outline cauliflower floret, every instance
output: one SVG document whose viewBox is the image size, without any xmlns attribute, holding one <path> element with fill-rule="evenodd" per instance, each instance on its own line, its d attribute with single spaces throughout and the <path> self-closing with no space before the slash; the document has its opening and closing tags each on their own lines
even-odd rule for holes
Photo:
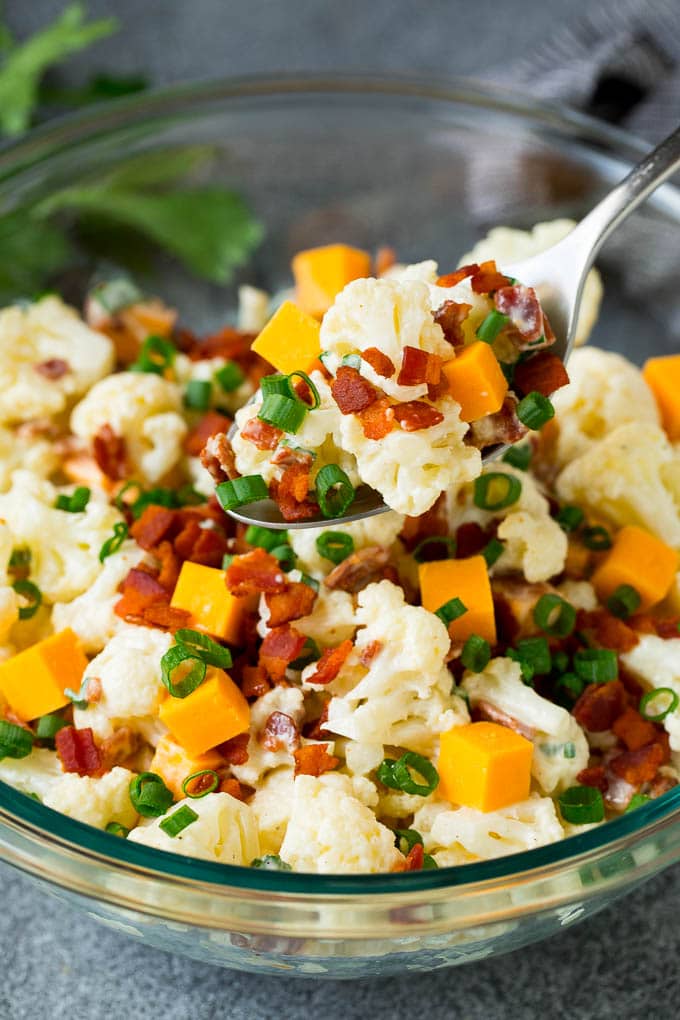
<svg viewBox="0 0 680 1020">
<path fill-rule="evenodd" d="M 647 529 L 671 546 L 680 547 L 680 460 L 661 428 L 651 424 L 631 423 L 618 427 L 588 451 L 568 464 L 558 477 L 556 486 L 559 498 L 566 502 L 578 504 L 595 515 L 601 516 L 617 526 L 637 525 Z"/>
<path fill-rule="evenodd" d="M 492 229 L 485 237 L 476 243 L 472 250 L 461 258 L 459 265 L 495 259 L 501 268 L 523 260 L 547 250 L 572 231 L 576 221 L 564 218 L 537 224 L 529 231 L 500 226 Z M 593 268 L 587 276 L 582 297 L 575 339 L 576 346 L 586 343 L 596 323 L 603 294 L 603 289 L 600 273 Z M 541 298 L 541 287 L 537 291 Z"/>
<path fill-rule="evenodd" d="M 0 423 L 9 424 L 59 414 L 114 367 L 114 348 L 109 338 L 89 328 L 74 310 L 66 305 L 57 296 L 48 296 L 26 307 L 15 305 L 0 310 Z M 35 369 L 49 360 L 66 362 L 67 371 L 56 378 L 46 376 Z"/>
<path fill-rule="evenodd" d="M 142 480 L 151 483 L 159 482 L 183 457 L 182 443 L 188 429 L 181 415 L 181 392 L 178 386 L 153 373 L 122 372 L 112 375 L 96 384 L 82 401 L 75 407 L 71 416 L 71 430 L 80 438 L 91 441 L 101 427 L 108 424 L 116 434 L 124 438 L 132 472 Z"/>
<path fill-rule="evenodd" d="M 250 865 L 253 860 L 261 855 L 255 815 L 248 805 L 225 793 L 211 793 L 199 799 L 185 799 L 173 805 L 165 815 L 142 824 L 131 831 L 128 838 L 134 842 L 170 852 L 232 865 Z M 198 817 L 174 837 L 168 836 L 160 825 L 184 806 L 191 809 Z"/>
<path fill-rule="evenodd" d="M 372 873 L 389 871 L 403 859 L 394 844 L 394 836 L 390 829 L 378 822 L 372 810 L 354 795 L 350 779 L 346 784 L 337 781 L 339 776 L 329 783 L 326 776 L 316 777 L 302 775 L 297 777 L 294 783 L 292 811 L 280 852 L 281 858 L 297 871 L 321 873 Z"/>
<path fill-rule="evenodd" d="M 551 794 L 575 783 L 577 774 L 587 766 L 589 754 L 588 743 L 578 723 L 568 711 L 544 698 L 522 681 L 520 664 L 500 656 L 492 660 L 481 673 L 466 673 L 462 685 L 468 695 L 472 708 L 483 702 L 518 721 L 533 743 L 532 774 L 544 793 Z"/>
<path fill-rule="evenodd" d="M 21 792 L 29 795 L 34 794 L 44 801 L 45 797 L 55 788 L 64 775 L 61 763 L 56 752 L 43 748 L 34 748 L 28 756 L 20 759 L 15 759 L 7 757 L 0 759 L 0 780 L 10 785 Z"/>
<path fill-rule="evenodd" d="M 371 584 L 359 594 L 356 622 L 359 627 L 354 649 L 337 678 L 329 687 L 334 695 L 329 704 L 329 728 L 332 732 L 369 745 L 387 744 L 404 747 L 426 754 L 432 754 L 439 733 L 468 720 L 464 702 L 451 694 L 452 680 L 444 661 L 449 648 L 449 638 L 445 626 L 437 617 L 421 607 L 406 605 L 402 589 L 387 580 Z M 381 647 L 366 669 L 360 662 L 360 653 L 375 640 Z M 313 665 L 303 672 L 303 680 L 315 670 Z"/>
<path fill-rule="evenodd" d="M 269 317 L 270 295 L 265 291 L 249 285 L 241 285 L 238 289 L 238 329 L 245 332 L 258 333 L 264 328 Z"/>
<path fill-rule="evenodd" d="M 289 766 L 283 766 L 270 772 L 262 779 L 250 804 L 257 823 L 261 853 L 266 854 L 279 854 L 292 808 L 294 780 L 294 769 Z"/>
<path fill-rule="evenodd" d="M 60 458 L 54 444 L 44 439 L 29 438 L 9 429 L 0 427 L 0 492 L 7 491 L 11 485 L 12 473 L 21 468 L 40 478 L 47 478 L 57 470 Z"/>
<path fill-rule="evenodd" d="M 660 420 L 656 402 L 639 369 L 621 355 L 592 347 L 575 351 L 568 362 L 570 384 L 555 393 L 552 399 L 556 410 L 558 427 L 554 455 L 556 463 L 561 467 L 592 448 L 595 443 L 621 425 L 634 422 L 658 425 Z"/>
<path fill-rule="evenodd" d="M 354 619 L 354 605 L 352 597 L 349 593 L 339 590 L 331 590 L 321 585 L 311 615 L 295 620 L 295 628 L 301 633 L 314 640 L 320 648 L 334 647 L 353 636 L 356 625 Z M 291 532 L 291 534 L 300 534 L 300 532 Z"/>
<path fill-rule="evenodd" d="M 125 629 L 127 625 L 113 610 L 120 597 L 119 586 L 130 570 L 144 558 L 144 552 L 134 542 L 126 542 L 120 550 L 106 558 L 101 571 L 89 588 L 71 602 L 58 602 L 53 606 L 52 621 L 56 632 L 69 627 L 78 635 L 86 652 L 90 654 L 97 654 L 114 635 Z"/>
<path fill-rule="evenodd" d="M 562 597 L 576 609 L 588 612 L 594 611 L 598 606 L 598 599 L 594 588 L 589 582 L 567 579 L 556 586 L 556 589 Z"/>
<path fill-rule="evenodd" d="M 319 536 L 330 530 L 351 536 L 355 550 L 377 545 L 388 548 L 393 545 L 402 529 L 404 522 L 404 515 L 392 511 L 346 524 L 336 524 L 332 521 L 325 527 L 290 530 L 289 541 L 297 557 L 297 566 L 305 572 L 317 577 L 322 577 L 333 569 L 334 564 L 319 553 L 316 543 Z"/>
<path fill-rule="evenodd" d="M 102 652 L 92 660 L 85 672 L 85 676 L 98 678 L 101 684 L 101 697 L 84 709 L 74 708 L 74 720 L 77 728 L 91 728 L 98 738 L 103 739 L 111 736 L 116 728 L 125 726 L 142 735 L 150 744 L 155 744 L 165 729 L 158 719 L 158 709 L 164 689 L 161 679 L 160 659 L 173 643 L 171 635 L 156 629 L 127 625 L 106 644 Z"/>
<path fill-rule="evenodd" d="M 135 775 L 127 769 L 117 766 L 100 778 L 78 775 L 74 773 L 65 773 L 53 787 L 48 790 L 44 798 L 45 805 L 79 821 L 104 829 L 112 821 L 129 828 L 136 824 L 137 814 L 130 800 L 129 785 Z"/>
<path fill-rule="evenodd" d="M 114 524 L 121 520 L 120 513 L 109 505 L 104 495 L 93 491 L 85 510 L 79 513 L 71 513 L 54 507 L 58 492 L 55 487 L 25 471 L 16 471 L 12 478 L 12 487 L 8 492 L 0 495 L 0 517 L 6 524 L 13 537 L 14 546 L 27 546 L 31 552 L 31 580 L 39 587 L 46 602 L 71 601 L 92 585 L 103 567 L 98 559 L 101 546 L 112 534 Z"/>
<path fill-rule="evenodd" d="M 256 700 L 251 706 L 250 721 L 250 737 L 248 745 L 248 761 L 242 765 L 232 765 L 231 769 L 233 774 L 239 781 L 256 788 L 265 773 L 282 765 L 292 765 L 293 761 L 292 753 L 285 745 L 278 750 L 270 750 L 263 746 L 259 738 L 270 715 L 274 712 L 280 712 L 291 717 L 299 728 L 304 718 L 304 699 L 302 691 L 294 687 L 277 686 Z"/>
<path fill-rule="evenodd" d="M 655 635 L 642 634 L 638 643 L 632 650 L 621 655 L 621 659 L 628 671 L 648 690 L 659 688 L 671 688 L 680 698 L 680 638 L 665 640 Z M 680 705 L 663 719 L 663 725 L 669 735 L 671 749 L 676 752 L 680 752 Z"/>
</svg>

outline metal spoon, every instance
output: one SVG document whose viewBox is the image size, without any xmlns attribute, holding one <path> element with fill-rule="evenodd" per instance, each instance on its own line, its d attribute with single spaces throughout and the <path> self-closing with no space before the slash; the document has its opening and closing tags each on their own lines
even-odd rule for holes
<svg viewBox="0 0 680 1020">
<path fill-rule="evenodd" d="M 550 320 L 557 339 L 550 349 L 565 362 L 572 349 L 585 278 L 601 246 L 614 230 L 671 175 L 680 168 L 680 126 L 636 165 L 621 182 L 598 203 L 566 237 L 546 251 L 520 262 L 501 267 L 502 271 L 528 286 L 540 288 L 542 305 Z M 388 511 L 379 493 L 367 486 L 360 486 L 348 513 L 342 517 L 329 520 L 319 515 L 309 520 L 290 522 L 284 520 L 276 503 L 271 500 L 258 501 L 230 511 L 232 517 L 247 524 L 256 524 L 275 529 L 296 529 L 325 526 L 331 528 L 334 524 L 351 522 Z M 485 449 L 482 460 L 486 463 L 499 457 L 509 447 L 500 444 Z M 235 424 L 228 434 L 231 439 L 236 429 Z"/>
</svg>

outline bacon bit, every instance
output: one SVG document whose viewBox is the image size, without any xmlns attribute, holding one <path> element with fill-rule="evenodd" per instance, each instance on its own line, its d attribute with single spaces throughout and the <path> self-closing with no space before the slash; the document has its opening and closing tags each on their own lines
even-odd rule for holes
<svg viewBox="0 0 680 1020">
<path fill-rule="evenodd" d="M 174 591 L 179 576 L 180 568 L 180 561 L 174 551 L 172 544 L 168 541 L 163 541 L 153 550 L 155 557 L 159 560 L 160 568 L 157 580 L 167 591 Z"/>
<path fill-rule="evenodd" d="M 330 731 L 325 728 L 325 724 L 328 722 L 329 702 L 325 702 L 320 716 L 303 727 L 303 733 L 306 738 L 312 740 L 322 740 L 329 735 Z"/>
<path fill-rule="evenodd" d="M 205 447 L 200 454 L 201 465 L 206 469 L 217 484 L 227 480 L 232 480 L 239 477 L 239 472 L 236 466 L 235 455 L 232 445 L 226 434 L 218 433 L 207 440 Z"/>
<path fill-rule="evenodd" d="M 50 380 L 58 380 L 66 374 L 71 371 L 70 363 L 63 359 L 57 358 L 53 358 L 34 365 L 34 370 L 43 377 Z"/>
<path fill-rule="evenodd" d="M 88 677 L 87 688 L 87 700 L 88 704 L 95 704 L 102 700 L 103 690 L 101 679 L 97 677 L 92 676 Z"/>
<path fill-rule="evenodd" d="M 609 767 L 614 774 L 634 786 L 638 786 L 643 783 L 652 781 L 655 777 L 659 767 L 663 763 L 664 751 L 661 745 L 657 743 L 650 743 L 636 750 L 625 751 L 613 758 L 609 763 Z"/>
<path fill-rule="evenodd" d="M 261 696 L 268 692 L 271 688 L 265 669 L 261 666 L 244 666 L 242 672 L 242 678 L 241 689 L 245 698 L 256 698 Z"/>
<path fill-rule="evenodd" d="M 110 479 L 116 481 L 124 479 L 127 474 L 127 455 L 125 439 L 115 433 L 109 424 L 103 424 L 93 438 L 93 456 L 100 470 Z"/>
<path fill-rule="evenodd" d="M 509 282 L 509 278 L 498 271 L 495 260 L 488 260 L 481 263 L 476 271 L 472 276 L 471 285 L 473 292 L 481 294 L 493 292 L 506 287 Z"/>
<path fill-rule="evenodd" d="M 190 456 L 199 456 L 208 440 L 215 435 L 228 432 L 232 422 L 230 418 L 216 411 L 212 410 L 205 414 L 187 436 L 184 441 L 184 450 Z"/>
<path fill-rule="evenodd" d="M 285 624 L 269 631 L 262 643 L 259 653 L 259 664 L 263 666 L 269 676 L 275 683 L 284 679 L 287 666 L 301 655 L 306 641 L 306 636 L 298 632 L 289 624 Z"/>
<path fill-rule="evenodd" d="M 586 767 L 578 773 L 576 778 L 579 784 L 596 788 L 605 793 L 608 787 L 608 781 L 605 773 L 605 769 L 602 765 Z"/>
<path fill-rule="evenodd" d="M 626 691 L 629 696 L 629 700 L 636 704 L 638 704 L 645 691 L 636 678 L 628 671 L 623 663 L 619 661 L 619 677 Z"/>
<path fill-rule="evenodd" d="M 362 666 L 369 668 L 372 662 L 381 652 L 384 646 L 382 642 L 378 640 L 374 640 L 360 650 L 359 659 Z"/>
<path fill-rule="evenodd" d="M 532 740 L 536 734 L 535 728 L 524 724 L 518 720 L 487 701 L 482 699 L 475 703 L 471 711 L 471 717 L 473 721 L 488 721 L 496 723 L 510 729 L 519 734 L 527 739 Z"/>
<path fill-rule="evenodd" d="M 588 685 L 575 704 L 572 713 L 579 724 L 591 732 L 601 732 L 611 729 L 613 723 L 624 710 L 626 698 L 623 684 L 618 680 L 605 683 L 595 683 Z"/>
<path fill-rule="evenodd" d="M 12 710 L 9 706 L 5 706 L 1 711 L 2 717 L 7 721 L 29 732 L 33 732 L 29 724 L 15 713 Z"/>
<path fill-rule="evenodd" d="M 513 378 L 513 389 L 522 394 L 527 394 L 535 391 L 548 396 L 569 383 L 569 376 L 561 359 L 549 351 L 542 351 L 525 361 L 518 364 L 515 370 Z"/>
<path fill-rule="evenodd" d="M 356 594 L 373 581 L 382 580 L 384 576 L 384 571 L 388 564 L 389 554 L 387 550 L 379 546 L 369 546 L 354 552 L 334 568 L 326 577 L 324 583 L 331 590 L 341 590 Z"/>
<path fill-rule="evenodd" d="M 479 554 L 486 546 L 493 536 L 488 530 L 483 529 L 480 525 L 475 522 L 466 522 L 458 527 L 455 537 L 456 541 L 456 556 L 459 558 L 467 558 L 471 556 Z"/>
<path fill-rule="evenodd" d="M 396 263 L 397 258 L 395 249 L 389 246 L 380 246 L 375 253 L 374 264 L 375 276 L 381 276 Z"/>
<path fill-rule="evenodd" d="M 261 548 L 257 548 L 249 552 L 235 557 L 226 571 L 225 582 L 228 590 L 234 595 L 240 597 L 260 593 L 275 594 L 286 590 L 288 583 L 277 559 Z"/>
<path fill-rule="evenodd" d="M 462 347 L 466 341 L 462 325 L 472 308 L 470 304 L 446 299 L 433 314 L 434 320 L 441 328 L 447 341 L 455 348 Z"/>
<path fill-rule="evenodd" d="M 394 413 L 393 408 L 388 399 L 383 397 L 376 401 L 358 416 L 361 422 L 364 434 L 369 440 L 380 440 L 390 433 L 394 428 Z"/>
<path fill-rule="evenodd" d="M 279 711 L 275 711 L 270 714 L 265 723 L 264 729 L 260 735 L 260 741 L 267 750 L 274 752 L 285 750 L 292 752 L 300 747 L 300 734 L 297 726 L 293 718 L 287 714 Z"/>
<path fill-rule="evenodd" d="M 270 489 L 272 497 L 277 503 L 285 520 L 292 521 L 308 519 L 318 513 L 318 506 L 309 496 L 311 458 L 307 457 L 303 459 L 294 459 L 284 470 L 280 479 L 271 483 Z"/>
<path fill-rule="evenodd" d="M 664 793 L 678 785 L 678 780 L 671 776 L 658 774 L 651 783 L 647 791 L 649 796 L 654 799 L 660 796 Z"/>
<path fill-rule="evenodd" d="M 449 274 L 439 277 L 436 282 L 437 286 L 445 288 L 453 287 L 467 277 L 473 276 L 480 271 L 480 266 L 476 263 L 472 263 L 464 266 Z"/>
<path fill-rule="evenodd" d="M 249 759 L 248 749 L 249 739 L 249 733 L 242 733 L 219 745 L 216 749 L 217 751 L 227 764 L 236 766 L 246 764 Z"/>
<path fill-rule="evenodd" d="M 218 792 L 227 794 L 242 802 L 246 800 L 247 794 L 245 789 L 239 781 L 232 777 L 221 780 L 218 788 Z"/>
<path fill-rule="evenodd" d="M 674 617 L 667 619 L 658 619 L 654 620 L 657 637 L 667 640 L 680 638 L 679 617 Z"/>
<path fill-rule="evenodd" d="M 195 343 L 189 351 L 189 357 L 195 361 L 221 357 L 227 360 L 244 360 L 254 356 L 251 351 L 252 342 L 255 338 L 255 334 L 244 332 L 228 325 L 217 332 L 209 335 Z"/>
<path fill-rule="evenodd" d="M 99 748 L 105 771 L 109 771 L 114 767 L 128 761 L 138 750 L 141 742 L 139 735 L 125 725 L 115 730 L 111 736 L 103 740 Z M 91 702 L 91 696 L 92 680 L 90 679 L 87 690 L 88 696 L 88 702 Z"/>
<path fill-rule="evenodd" d="M 58 731 L 55 737 L 56 750 L 65 772 L 76 773 L 82 776 L 99 776 L 102 772 L 102 760 L 100 752 L 94 740 L 92 728 L 77 729 L 71 725 Z"/>
<path fill-rule="evenodd" d="M 434 536 L 438 537 L 448 536 L 449 532 L 446 504 L 446 495 L 442 494 L 428 511 L 421 515 L 415 517 L 407 516 L 404 521 L 403 527 L 399 536 L 409 551 L 413 550 L 424 538 Z"/>
<path fill-rule="evenodd" d="M 404 871 L 417 871 L 422 870 L 424 859 L 424 848 L 422 843 L 416 843 L 409 851 L 405 858 L 404 867 Z"/>
<path fill-rule="evenodd" d="M 135 521 L 130 530 L 130 534 L 142 549 L 151 550 L 167 537 L 177 522 L 177 516 L 174 511 L 158 505 L 149 505 L 144 510 L 139 519 Z"/>
<path fill-rule="evenodd" d="M 211 527 L 199 527 L 195 520 L 189 520 L 175 540 L 174 547 L 180 557 L 202 565 L 216 568 L 220 567 L 224 556 L 228 549 L 228 542 L 222 531 Z"/>
<path fill-rule="evenodd" d="M 362 351 L 361 356 L 374 370 L 379 376 L 386 378 L 391 378 L 395 372 L 395 366 L 391 359 L 376 347 L 370 347 Z"/>
<path fill-rule="evenodd" d="M 357 370 L 349 366 L 341 366 L 338 370 L 335 378 L 330 385 L 332 395 L 342 414 L 358 413 L 363 411 L 378 399 L 378 392 L 372 384 L 362 377 Z"/>
<path fill-rule="evenodd" d="M 352 640 L 346 639 L 338 647 L 325 649 L 321 657 L 316 664 L 315 672 L 307 679 L 310 683 L 325 685 L 336 679 L 353 648 Z"/>
<path fill-rule="evenodd" d="M 318 593 L 309 585 L 301 582 L 289 582 L 287 589 L 281 593 L 266 594 L 265 599 L 270 615 L 267 622 L 269 627 L 275 627 L 309 615 L 312 611 L 313 606 Z"/>
<path fill-rule="evenodd" d="M 36 418 L 19 424 L 16 428 L 16 434 L 19 438 L 26 439 L 44 438 L 49 439 L 56 440 L 60 431 L 59 426 L 47 418 Z"/>
<path fill-rule="evenodd" d="M 653 723 L 643 718 L 638 711 L 630 707 L 626 707 L 622 714 L 615 720 L 612 726 L 612 731 L 625 745 L 628 751 L 635 751 L 654 741 L 658 732 Z"/>
<path fill-rule="evenodd" d="M 131 569 L 122 584 L 122 597 L 114 607 L 114 613 L 125 620 L 129 617 L 137 618 L 142 617 L 145 609 L 152 605 L 170 602 L 170 592 L 161 585 L 156 577 L 140 566 Z"/>
<path fill-rule="evenodd" d="M 68 480 L 78 485 L 82 485 L 92 488 L 101 488 L 108 492 L 112 492 L 117 484 L 113 482 L 102 473 L 92 456 L 84 452 L 69 455 L 63 462 L 61 470 Z M 57 444 L 55 444 L 55 452 L 57 452 Z"/>
<path fill-rule="evenodd" d="M 574 580 L 584 580 L 589 576 L 590 572 L 591 551 L 577 540 L 569 536 L 568 543 L 567 553 L 564 566 L 564 572 L 567 578 Z"/>
<path fill-rule="evenodd" d="M 177 608 L 161 603 L 145 607 L 142 611 L 141 616 L 144 623 L 157 628 L 173 631 L 187 626 L 192 615 L 188 611 Z"/>
<path fill-rule="evenodd" d="M 468 435 L 473 445 L 480 449 L 497 443 L 512 444 L 523 438 L 528 432 L 527 427 L 522 424 L 517 416 L 518 401 L 514 395 L 508 393 L 500 410 L 494 414 L 488 415 L 472 423 L 471 431 Z"/>
<path fill-rule="evenodd" d="M 595 642 L 601 647 L 624 653 L 633 649 L 640 642 L 637 634 L 621 620 L 614 616 L 607 609 L 598 609 L 590 612 L 580 611 L 577 618 L 577 626 L 579 630 L 585 630 L 591 633 Z"/>
<path fill-rule="evenodd" d="M 511 286 L 500 284 L 494 296 L 494 304 L 498 311 L 509 316 L 512 323 L 524 342 L 523 346 L 537 342 L 544 334 L 544 320 L 542 311 L 535 289 L 519 284 L 515 284 Z M 545 337 L 543 345 L 548 346 L 548 341 Z"/>
<path fill-rule="evenodd" d="M 330 745 L 326 744 L 314 744 L 306 745 L 295 750 L 293 754 L 295 761 L 294 777 L 301 775 L 308 775 L 317 777 L 328 771 L 335 769 L 340 759 L 327 753 Z"/>
<path fill-rule="evenodd" d="M 421 401 L 415 400 L 397 404 L 393 408 L 394 416 L 403 430 L 408 432 L 417 431 L 436 426 L 444 420 L 444 415 L 436 408 Z"/>
<path fill-rule="evenodd" d="M 436 386 L 440 381 L 442 359 L 436 355 L 411 346 L 404 346 L 401 368 L 397 380 L 398 385 L 408 386 L 426 384 Z"/>
<path fill-rule="evenodd" d="M 253 443 L 258 449 L 263 451 L 276 449 L 283 435 L 283 431 L 263 421 L 256 417 L 249 420 L 241 431 L 241 437 Z"/>
</svg>

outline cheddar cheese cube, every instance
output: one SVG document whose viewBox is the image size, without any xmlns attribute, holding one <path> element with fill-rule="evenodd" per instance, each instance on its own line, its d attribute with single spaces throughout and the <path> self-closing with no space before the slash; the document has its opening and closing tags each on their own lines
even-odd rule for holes
<svg viewBox="0 0 680 1020">
<path fill-rule="evenodd" d="M 243 621 L 246 614 L 254 609 L 257 601 L 249 597 L 239 598 L 233 595 L 227 590 L 225 580 L 225 571 L 192 562 L 185 561 L 182 568 L 172 596 L 171 607 L 190 612 L 189 627 L 206 633 L 219 639 L 238 645 L 242 640 Z"/>
<path fill-rule="evenodd" d="M 186 698 L 167 697 L 160 706 L 159 716 L 174 738 L 191 757 L 203 754 L 220 744 L 248 730 L 250 718 L 250 708 L 243 694 L 225 671 L 209 666 L 204 682 Z"/>
<path fill-rule="evenodd" d="M 304 312 L 291 301 L 284 301 L 252 344 L 252 349 L 281 373 L 288 374 L 297 370 L 306 371 L 318 357 L 321 351 L 320 338 L 320 324 L 316 319 Z"/>
<path fill-rule="evenodd" d="M 367 252 L 344 244 L 331 244 L 299 252 L 292 260 L 292 268 L 296 286 L 296 302 L 303 311 L 320 319 L 347 284 L 353 280 L 371 275 L 371 258 Z"/>
<path fill-rule="evenodd" d="M 605 601 L 621 585 L 631 585 L 641 597 L 640 609 L 645 610 L 661 601 L 669 591 L 678 570 L 678 555 L 676 551 L 646 530 L 636 526 L 625 526 L 616 535 L 611 549 L 593 575 L 591 580 L 600 600 Z"/>
<path fill-rule="evenodd" d="M 645 364 L 642 371 L 643 377 L 652 391 L 659 409 L 663 426 L 671 441 L 680 440 L 680 354 L 661 357 L 651 358 Z"/>
<path fill-rule="evenodd" d="M 156 747 L 149 769 L 161 777 L 178 800 L 186 796 L 182 788 L 184 781 L 190 776 L 203 770 L 215 770 L 225 763 L 218 752 L 210 750 L 204 754 L 192 756 L 167 733 L 161 738 Z"/>
<path fill-rule="evenodd" d="M 0 690 L 14 712 L 23 720 L 29 721 L 57 710 L 68 704 L 70 699 L 64 692 L 65 688 L 79 690 L 88 662 L 77 636 L 69 627 L 35 644 L 0 664 Z"/>
<path fill-rule="evenodd" d="M 449 633 L 453 641 L 464 641 L 474 634 L 486 639 L 492 645 L 496 643 L 496 630 L 494 608 L 486 561 L 483 556 L 479 555 L 457 560 L 450 559 L 419 564 L 419 576 L 422 606 L 431 612 L 435 612 L 452 599 L 459 598 L 467 611 L 449 624 Z"/>
<path fill-rule="evenodd" d="M 441 734 L 439 763 L 440 791 L 452 803 L 477 809 L 483 812 L 491 812 L 526 799 L 530 791 L 531 769 L 533 750 L 532 742 L 508 728 L 492 722 L 476 722 L 452 728 Z"/>
<path fill-rule="evenodd" d="M 460 417 L 462 421 L 469 422 L 475 421 L 488 414 L 493 414 L 500 410 L 508 390 L 508 384 L 492 348 L 488 343 L 477 341 L 465 347 L 454 359 L 443 363 L 442 373 L 448 384 L 449 393 L 461 406 Z"/>
</svg>

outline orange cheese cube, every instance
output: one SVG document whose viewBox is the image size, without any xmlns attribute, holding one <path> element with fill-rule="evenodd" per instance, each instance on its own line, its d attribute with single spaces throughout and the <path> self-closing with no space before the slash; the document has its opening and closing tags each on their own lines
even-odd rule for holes
<svg viewBox="0 0 680 1020">
<path fill-rule="evenodd" d="M 529 795 L 533 749 L 532 742 L 508 728 L 492 722 L 477 722 L 452 728 L 441 735 L 438 769 L 440 776 L 440 792 L 453 803 L 486 812 L 494 811 L 526 799 Z"/>
<path fill-rule="evenodd" d="M 39 642 L 0 664 L 0 690 L 15 713 L 24 720 L 29 721 L 57 710 L 68 704 L 70 699 L 64 694 L 64 688 L 79 690 L 88 662 L 77 636 L 71 629 L 67 628 Z"/>
<path fill-rule="evenodd" d="M 239 644 L 242 639 L 242 629 L 245 614 L 256 607 L 257 600 L 250 597 L 239 598 L 233 595 L 227 590 L 225 582 L 225 571 L 191 562 L 185 560 L 172 596 L 171 606 L 189 612 L 191 616 L 187 626 L 233 644 Z"/>
<path fill-rule="evenodd" d="M 252 344 L 252 349 L 281 373 L 288 374 L 297 370 L 307 370 L 318 357 L 321 351 L 320 338 L 320 324 L 316 319 L 304 312 L 291 301 L 284 301 Z"/>
<path fill-rule="evenodd" d="M 496 630 L 494 608 L 486 561 L 483 556 L 479 555 L 457 560 L 450 559 L 419 564 L 419 576 L 422 606 L 434 613 L 446 603 L 455 598 L 459 598 L 465 606 L 467 611 L 449 624 L 449 633 L 453 641 L 464 641 L 474 634 L 486 639 L 492 645 L 496 643 Z"/>
<path fill-rule="evenodd" d="M 210 751 L 201 755 L 192 756 L 169 735 L 164 735 L 158 743 L 150 765 L 149 770 L 161 776 L 167 786 L 173 793 L 177 799 L 183 798 L 185 794 L 182 789 L 182 785 L 187 778 L 197 772 L 208 769 L 215 770 L 225 763 L 217 751 Z"/>
<path fill-rule="evenodd" d="M 371 273 L 371 258 L 367 252 L 342 244 L 332 244 L 299 252 L 292 260 L 292 268 L 296 286 L 296 302 L 303 311 L 320 319 L 334 302 L 335 298 L 348 283 L 358 278 L 369 277 Z"/>
<path fill-rule="evenodd" d="M 631 585 L 641 597 L 640 609 L 645 610 L 661 601 L 669 591 L 679 567 L 677 552 L 644 529 L 636 526 L 625 526 L 617 533 L 611 549 L 604 560 L 594 573 L 591 579 L 600 600 L 605 601 L 620 585 Z"/>
<path fill-rule="evenodd" d="M 461 406 L 460 416 L 462 421 L 472 422 L 488 414 L 493 414 L 500 410 L 508 389 L 508 383 L 490 345 L 482 341 L 477 341 L 465 347 L 453 360 L 445 362 L 442 367 L 442 372 L 448 383 L 449 393 Z"/>
<path fill-rule="evenodd" d="M 672 441 L 680 440 L 680 354 L 648 359 L 642 370 L 644 379 L 652 391 L 658 406 L 664 428 Z"/>
<path fill-rule="evenodd" d="M 184 699 L 168 696 L 162 703 L 159 710 L 160 719 L 166 725 L 173 737 L 191 757 L 201 755 L 220 744 L 248 730 L 250 718 L 250 708 L 241 691 L 224 671 L 213 667 L 208 667 L 206 678 L 202 684 Z"/>
</svg>

